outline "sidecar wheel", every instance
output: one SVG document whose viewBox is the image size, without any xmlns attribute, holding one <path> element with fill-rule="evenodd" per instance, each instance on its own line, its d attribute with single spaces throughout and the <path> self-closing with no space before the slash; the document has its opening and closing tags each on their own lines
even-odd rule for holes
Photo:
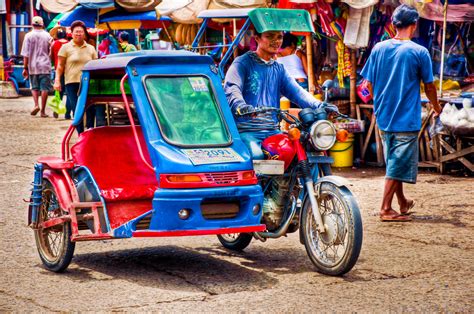
<svg viewBox="0 0 474 314">
<path fill-rule="evenodd" d="M 316 228 L 316 224 L 313 216 L 311 204 L 308 197 L 303 204 L 301 230 L 305 246 L 307 253 L 318 272 L 329 275 L 336 276 L 342 275 L 350 271 L 357 261 L 362 246 L 363 230 L 359 207 L 355 198 L 347 188 L 343 187 L 338 187 L 330 183 L 322 183 L 318 202 L 323 222 L 327 228 L 325 233 L 321 234 Z"/>
<path fill-rule="evenodd" d="M 63 272 L 68 266 L 72 259 L 75 247 L 75 242 L 71 242 L 71 228 L 70 223 L 64 223 L 64 224 L 45 229 L 39 228 L 34 231 L 37 249 L 44 266 L 49 270 L 55 272 Z M 62 216 L 64 214 L 64 210 L 60 207 L 55 189 L 50 182 L 45 181 L 42 194 L 42 204 L 38 213 L 38 223 L 40 224 L 48 220 Z"/>
<path fill-rule="evenodd" d="M 241 251 L 245 249 L 250 243 L 253 237 L 251 234 L 247 233 L 239 233 L 235 234 L 227 234 L 217 235 L 218 238 L 222 245 L 226 248 L 230 250 L 237 251 Z"/>
</svg>

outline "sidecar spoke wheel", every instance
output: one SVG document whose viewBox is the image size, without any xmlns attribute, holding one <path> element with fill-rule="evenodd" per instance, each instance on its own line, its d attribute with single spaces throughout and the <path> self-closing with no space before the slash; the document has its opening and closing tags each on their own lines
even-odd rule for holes
<svg viewBox="0 0 474 314">
<path fill-rule="evenodd" d="M 75 243 L 70 241 L 71 233 L 71 228 L 69 222 L 49 228 L 42 228 L 40 224 L 51 219 L 59 217 L 65 213 L 60 207 L 54 188 L 49 181 L 45 181 L 42 196 L 42 204 L 39 210 L 38 219 L 39 228 L 35 230 L 35 238 L 38 252 L 45 267 L 49 270 L 56 272 L 63 272 L 68 266 L 72 259 L 75 247 Z"/>
</svg>

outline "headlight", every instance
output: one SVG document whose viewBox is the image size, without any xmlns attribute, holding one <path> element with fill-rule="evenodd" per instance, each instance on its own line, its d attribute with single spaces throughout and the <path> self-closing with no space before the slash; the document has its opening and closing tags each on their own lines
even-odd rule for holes
<svg viewBox="0 0 474 314">
<path fill-rule="evenodd" d="M 311 140 L 314 147 L 319 150 L 327 150 L 331 148 L 334 144 L 336 140 L 336 130 L 333 124 L 326 120 L 320 120 L 313 124 L 310 129 Z"/>
</svg>

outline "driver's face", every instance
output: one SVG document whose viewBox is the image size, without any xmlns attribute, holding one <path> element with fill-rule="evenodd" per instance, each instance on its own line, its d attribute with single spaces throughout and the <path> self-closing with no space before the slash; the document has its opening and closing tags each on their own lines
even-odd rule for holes
<svg viewBox="0 0 474 314">
<path fill-rule="evenodd" d="M 283 32 L 279 31 L 268 31 L 270 32 L 266 32 L 262 33 L 261 37 L 256 36 L 256 40 L 258 45 L 258 48 L 269 54 L 277 54 L 282 43 L 283 39 Z"/>
</svg>

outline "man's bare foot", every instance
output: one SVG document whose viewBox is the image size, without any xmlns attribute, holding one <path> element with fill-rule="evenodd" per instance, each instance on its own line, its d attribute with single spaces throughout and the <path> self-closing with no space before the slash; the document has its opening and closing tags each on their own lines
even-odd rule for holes
<svg viewBox="0 0 474 314">
<path fill-rule="evenodd" d="M 416 203 L 415 200 L 406 199 L 408 200 L 403 204 L 400 205 L 400 211 L 401 215 L 409 215 L 413 212 L 409 211 L 414 207 Z"/>
<path fill-rule="evenodd" d="M 399 214 L 399 213 L 394 210 L 390 208 L 391 209 L 385 209 L 380 211 L 380 220 L 383 222 L 400 222 L 411 221 L 411 218 L 408 216 Z"/>
<path fill-rule="evenodd" d="M 30 114 L 33 116 L 35 116 L 40 110 L 40 108 L 38 107 L 34 107 L 34 108 L 31 112 Z"/>
</svg>

